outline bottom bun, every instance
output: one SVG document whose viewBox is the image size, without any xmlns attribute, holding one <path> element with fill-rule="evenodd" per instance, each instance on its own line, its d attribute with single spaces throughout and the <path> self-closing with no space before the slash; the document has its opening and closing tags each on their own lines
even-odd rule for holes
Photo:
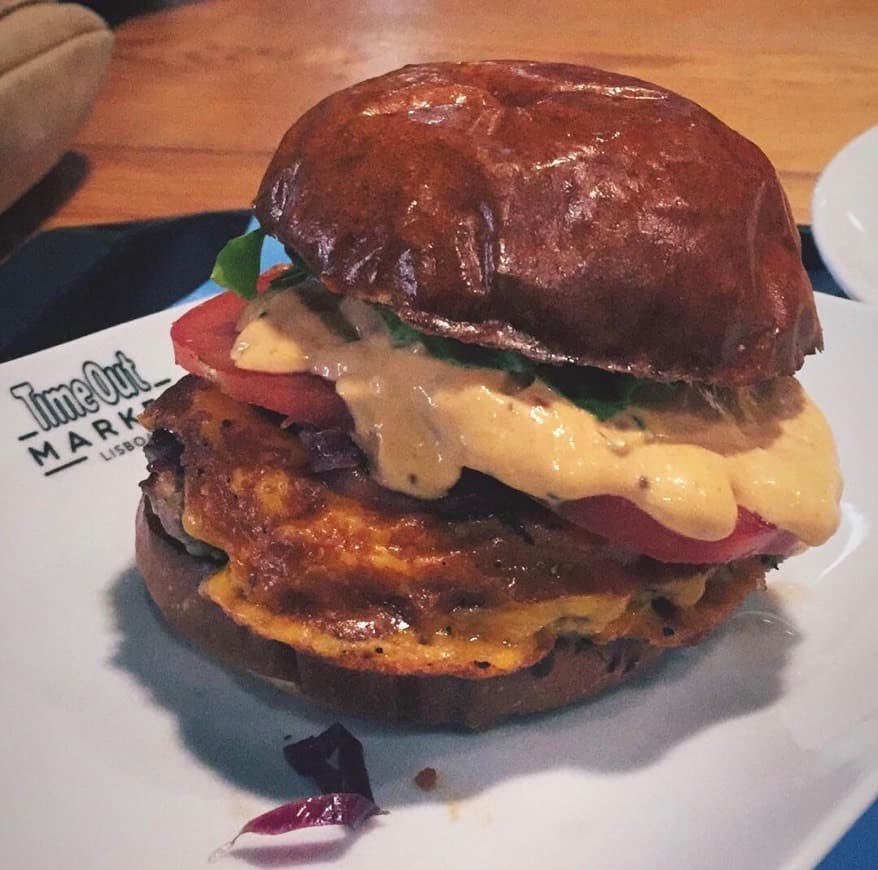
<svg viewBox="0 0 878 870">
<path fill-rule="evenodd" d="M 193 557 L 165 534 L 142 499 L 136 520 L 136 560 L 153 600 L 176 632 L 234 668 L 246 670 L 285 691 L 295 693 L 350 714 L 396 724 L 427 725 L 454 725 L 481 730 L 503 719 L 557 708 L 581 699 L 621 682 L 661 655 L 661 649 L 634 639 L 621 639 L 605 645 L 594 644 L 585 638 L 560 637 L 552 651 L 535 665 L 511 674 L 475 680 L 446 676 L 401 676 L 343 668 L 332 662 L 297 652 L 290 646 L 262 638 L 228 618 L 219 607 L 199 594 L 199 583 L 217 568 L 215 563 Z"/>
</svg>

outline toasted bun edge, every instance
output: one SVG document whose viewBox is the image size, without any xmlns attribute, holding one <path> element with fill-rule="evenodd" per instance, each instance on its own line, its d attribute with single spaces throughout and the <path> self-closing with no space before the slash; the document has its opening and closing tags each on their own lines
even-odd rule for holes
<svg viewBox="0 0 878 870">
<path fill-rule="evenodd" d="M 394 676 L 383 673 L 343 668 L 333 662 L 300 653 L 284 644 L 262 638 L 234 622 L 216 605 L 199 594 L 199 584 L 218 567 L 212 561 L 194 558 L 162 531 L 144 498 L 137 509 L 135 546 L 137 566 L 144 578 L 149 594 L 167 622 L 184 639 L 235 669 L 244 670 L 284 691 L 296 694 L 346 713 L 388 723 L 421 726 L 448 725 L 480 730 L 508 718 L 559 708 L 620 683 L 659 657 L 663 650 L 629 638 L 598 646 L 584 639 L 560 638 L 552 652 L 534 666 L 506 675 L 475 680 L 444 676 Z"/>
<path fill-rule="evenodd" d="M 659 380 L 738 386 L 796 372 L 807 354 L 823 348 L 812 288 L 802 264 L 798 232 L 776 172 L 763 151 L 700 106 L 664 88 L 629 77 L 583 66 L 512 61 L 413 65 L 351 86 L 326 98 L 291 126 L 268 168 L 254 204 L 261 226 L 298 254 L 332 290 L 386 304 L 417 329 L 472 343 L 517 351 L 539 361 L 591 365 Z"/>
</svg>

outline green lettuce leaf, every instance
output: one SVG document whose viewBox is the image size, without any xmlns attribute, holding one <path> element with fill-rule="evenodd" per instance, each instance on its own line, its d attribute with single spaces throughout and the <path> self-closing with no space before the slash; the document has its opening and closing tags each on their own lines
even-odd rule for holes
<svg viewBox="0 0 878 870">
<path fill-rule="evenodd" d="M 437 336 L 424 335 L 421 340 L 431 355 L 455 365 L 468 368 L 477 367 L 499 369 L 531 382 L 535 375 L 535 366 L 530 360 L 516 352 L 483 347 Z"/>
<path fill-rule="evenodd" d="M 419 343 L 434 357 L 461 367 L 480 367 L 507 371 L 525 385 L 539 378 L 578 407 L 605 421 L 628 408 L 634 401 L 637 390 L 650 382 L 622 373 L 615 373 L 582 366 L 537 364 L 517 352 L 492 349 L 422 333 L 404 322 L 392 311 L 382 306 L 376 306 L 390 334 L 394 346 L 401 347 Z M 637 417 L 634 422 L 643 429 L 644 423 Z"/>
<path fill-rule="evenodd" d="M 461 367 L 472 368 L 476 367 L 498 369 L 520 376 L 527 376 L 533 381 L 534 364 L 518 353 L 487 348 L 462 342 L 452 339 L 422 333 L 404 322 L 392 311 L 382 306 L 377 306 L 378 311 L 389 331 L 393 345 L 397 347 L 409 346 L 416 343 L 421 343 L 431 355 L 439 359 Z"/>
<path fill-rule="evenodd" d="M 210 278 L 219 285 L 230 290 L 245 299 L 253 299 L 256 295 L 256 285 L 260 270 L 260 259 L 263 242 L 266 234 L 263 230 L 258 229 L 241 236 L 231 239 L 223 248 L 218 255 Z"/>
<path fill-rule="evenodd" d="M 541 365 L 537 375 L 551 387 L 577 406 L 587 411 L 603 422 L 623 411 L 633 403 L 636 391 L 646 382 L 633 376 L 622 373 L 614 373 L 586 367 L 566 365 L 560 366 Z"/>
<path fill-rule="evenodd" d="M 405 323 L 393 312 L 389 309 L 380 305 L 375 305 L 375 309 L 381 317 L 391 337 L 391 341 L 394 347 L 405 347 L 420 342 L 423 337 L 422 333 Z"/>
</svg>

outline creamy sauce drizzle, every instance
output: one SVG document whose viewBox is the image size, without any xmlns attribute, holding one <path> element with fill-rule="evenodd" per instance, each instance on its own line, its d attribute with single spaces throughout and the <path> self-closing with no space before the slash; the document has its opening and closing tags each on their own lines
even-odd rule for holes
<svg viewBox="0 0 878 870">
<path fill-rule="evenodd" d="M 597 495 L 615 495 L 630 500 L 667 528 L 698 540 L 719 540 L 734 531 L 739 504 L 812 546 L 824 542 L 837 528 L 842 484 L 832 434 L 823 416 L 794 378 L 784 377 L 736 394 L 720 411 L 695 388 L 680 388 L 672 396 L 648 397 L 603 423 L 538 380 L 523 389 L 506 373 L 491 369 L 459 367 L 429 355 L 420 345 L 395 348 L 379 316 L 366 304 L 347 297 L 339 307 L 361 338 L 350 342 L 334 331 L 291 290 L 265 293 L 248 306 L 239 324 L 240 334 L 231 355 L 239 368 L 273 372 L 312 372 L 332 380 L 355 420 L 355 439 L 370 459 L 375 479 L 385 487 L 427 499 L 442 497 L 454 484 L 464 467 L 480 471 L 539 499 L 554 503 Z"/>
</svg>

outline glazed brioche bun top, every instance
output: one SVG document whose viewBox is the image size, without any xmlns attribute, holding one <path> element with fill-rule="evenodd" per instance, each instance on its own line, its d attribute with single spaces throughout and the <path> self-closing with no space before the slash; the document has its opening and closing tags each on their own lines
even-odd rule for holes
<svg viewBox="0 0 878 870">
<path fill-rule="evenodd" d="M 254 207 L 263 228 L 297 254 L 333 290 L 387 304 L 418 329 L 470 342 L 518 351 L 536 360 L 591 365 L 649 378 L 736 386 L 794 373 L 823 344 L 812 291 L 801 262 L 799 236 L 775 170 L 761 150 L 694 103 L 663 88 L 636 79 L 582 66 L 502 61 L 412 65 L 335 93 L 311 109 L 287 132 L 263 179 Z"/>
</svg>

